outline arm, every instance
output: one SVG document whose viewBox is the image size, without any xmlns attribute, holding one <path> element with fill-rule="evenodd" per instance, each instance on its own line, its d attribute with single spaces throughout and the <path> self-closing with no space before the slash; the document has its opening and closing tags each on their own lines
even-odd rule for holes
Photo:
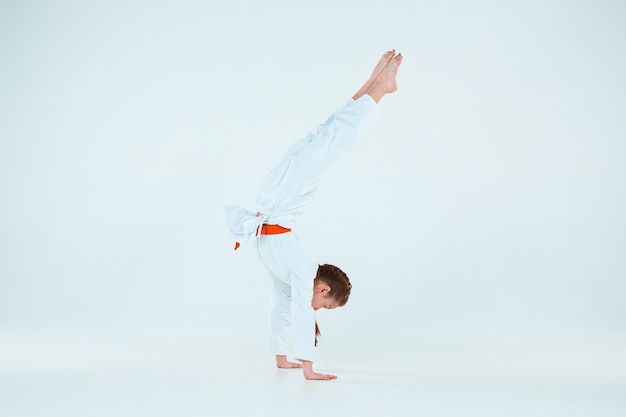
<svg viewBox="0 0 626 417">
<path fill-rule="evenodd" d="M 305 379 L 310 380 L 328 380 L 337 379 L 337 376 L 329 374 L 322 374 L 314 372 L 312 368 L 313 362 L 311 361 L 303 361 L 303 372 Z"/>
<path fill-rule="evenodd" d="M 291 287 L 291 303 L 293 340 L 293 356 L 303 364 L 303 374 L 306 380 L 325 380 L 336 379 L 336 376 L 317 373 L 313 371 L 313 366 L 315 339 L 315 321 L 314 310 L 311 304 L 313 295 L 313 280 L 319 266 L 315 260 L 303 247 L 300 242 L 296 241 L 289 258 L 289 264 Z"/>
</svg>

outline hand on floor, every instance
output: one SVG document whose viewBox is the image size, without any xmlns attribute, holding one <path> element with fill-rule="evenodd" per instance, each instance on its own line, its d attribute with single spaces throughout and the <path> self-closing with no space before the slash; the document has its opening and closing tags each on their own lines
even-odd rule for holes
<svg viewBox="0 0 626 417">
<path fill-rule="evenodd" d="M 304 375 L 306 380 L 330 380 L 337 379 L 337 376 L 329 374 L 319 374 L 321 373 L 312 372 L 312 373 Z"/>
<path fill-rule="evenodd" d="M 310 380 L 330 380 L 337 379 L 337 376 L 329 374 L 323 374 L 314 372 L 312 368 L 312 361 L 303 361 L 303 372 L 305 379 Z"/>
<path fill-rule="evenodd" d="M 277 367 L 283 369 L 302 368 L 302 364 L 297 363 L 289 362 L 286 355 L 276 355 L 276 361 Z"/>
</svg>

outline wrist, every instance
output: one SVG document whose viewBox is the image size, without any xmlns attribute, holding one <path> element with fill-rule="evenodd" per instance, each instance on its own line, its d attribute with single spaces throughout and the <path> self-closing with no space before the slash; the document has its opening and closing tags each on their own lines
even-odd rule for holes
<svg viewBox="0 0 626 417">
<path fill-rule="evenodd" d="M 304 376 L 309 375 L 313 373 L 312 364 L 314 362 L 310 361 L 300 361 L 302 362 L 303 372 Z"/>
</svg>

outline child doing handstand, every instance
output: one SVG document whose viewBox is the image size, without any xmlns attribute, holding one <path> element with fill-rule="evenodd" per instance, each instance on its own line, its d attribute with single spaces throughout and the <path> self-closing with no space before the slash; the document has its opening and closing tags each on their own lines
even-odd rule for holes
<svg viewBox="0 0 626 417">
<path fill-rule="evenodd" d="M 311 201 L 318 182 L 323 174 L 352 147 L 360 133 L 378 114 L 377 105 L 384 95 L 395 92 L 397 88 L 396 76 L 403 57 L 392 50 L 385 53 L 378 63 L 369 79 L 353 97 L 304 138 L 291 145 L 278 164 L 266 177 L 257 198 L 257 212 L 252 212 L 238 206 L 228 206 L 226 210 L 228 223 L 231 233 L 238 243 L 255 243 L 259 258 L 271 276 L 273 284 L 273 293 L 270 314 L 269 348 L 276 356 L 276 363 L 279 368 L 302 368 L 305 379 L 323 380 L 336 379 L 334 375 L 313 372 L 313 352 L 318 332 L 313 312 L 321 308 L 332 309 L 345 305 L 350 295 L 351 285 L 349 279 L 341 269 L 332 265 L 319 265 L 304 247 L 292 231 L 296 219 Z M 286 357 L 291 343 L 294 357 L 303 364 L 288 361 Z"/>
</svg>

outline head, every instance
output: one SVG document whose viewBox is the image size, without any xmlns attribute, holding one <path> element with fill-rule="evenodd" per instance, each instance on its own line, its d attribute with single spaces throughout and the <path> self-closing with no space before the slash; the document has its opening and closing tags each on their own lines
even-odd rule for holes
<svg viewBox="0 0 626 417">
<path fill-rule="evenodd" d="M 316 310 L 322 308 L 331 309 L 345 305 L 348 300 L 352 286 L 346 274 L 339 268 L 333 265 L 325 264 L 318 267 L 316 278 L 314 280 L 314 286 L 313 297 L 311 305 Z"/>
<path fill-rule="evenodd" d="M 311 304 L 315 311 L 321 308 L 332 309 L 346 304 L 348 300 L 352 286 L 346 274 L 339 268 L 333 265 L 325 264 L 318 267 L 316 278 L 314 280 L 314 289 L 313 298 Z M 315 346 L 317 346 L 318 340 L 320 333 L 317 323 L 315 323 Z"/>
</svg>

